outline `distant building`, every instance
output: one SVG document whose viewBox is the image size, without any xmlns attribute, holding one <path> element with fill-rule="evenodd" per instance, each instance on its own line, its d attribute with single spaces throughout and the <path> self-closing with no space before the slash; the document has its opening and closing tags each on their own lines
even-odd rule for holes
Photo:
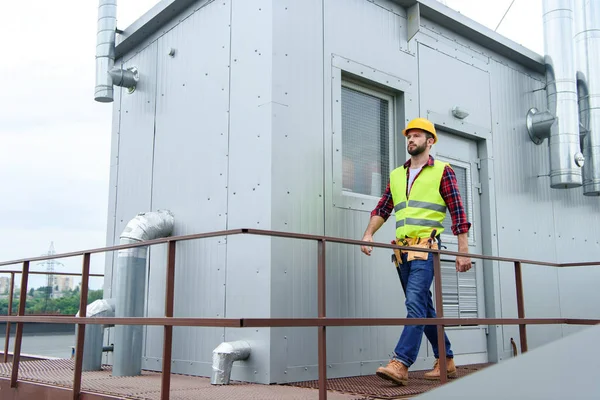
<svg viewBox="0 0 600 400">
<path fill-rule="evenodd" d="M 73 284 L 73 278 L 70 276 L 55 276 L 53 286 L 55 291 L 60 293 L 68 290 L 72 290 Z"/>
<path fill-rule="evenodd" d="M 8 294 L 8 293 L 10 286 L 10 279 L 7 277 L 0 277 L 0 294 Z"/>
</svg>

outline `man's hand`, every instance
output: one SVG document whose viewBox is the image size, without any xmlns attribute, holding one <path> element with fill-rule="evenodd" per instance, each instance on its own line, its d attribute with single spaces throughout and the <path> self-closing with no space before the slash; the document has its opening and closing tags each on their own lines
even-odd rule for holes
<svg viewBox="0 0 600 400">
<path fill-rule="evenodd" d="M 470 257 L 466 256 L 456 256 L 456 272 L 465 272 L 471 269 L 472 267 L 471 261 Z M 468 240 L 467 233 L 462 233 L 458 235 L 458 252 L 463 253 L 469 253 Z"/>
<path fill-rule="evenodd" d="M 466 272 L 472 268 L 471 259 L 472 258 L 468 257 L 457 256 L 456 259 L 456 271 L 459 272 Z"/>
<path fill-rule="evenodd" d="M 361 247 L 361 251 L 368 256 L 370 256 L 372 251 L 372 246 L 368 246 L 362 245 Z M 371 242 L 373 242 L 373 237 L 371 236 L 373 235 L 365 234 L 362 239 L 362 241 Z"/>
</svg>

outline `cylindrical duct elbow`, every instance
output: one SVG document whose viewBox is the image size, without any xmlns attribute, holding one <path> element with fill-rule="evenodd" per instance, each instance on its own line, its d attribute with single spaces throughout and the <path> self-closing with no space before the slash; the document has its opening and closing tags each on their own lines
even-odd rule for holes
<svg viewBox="0 0 600 400">
<path fill-rule="evenodd" d="M 543 0 L 544 18 L 544 34 L 548 108 L 550 113 L 556 116 L 557 122 L 551 126 L 549 141 L 550 151 L 550 179 L 552 188 L 570 188 L 582 186 L 582 171 L 576 160 L 581 160 L 580 152 L 576 78 L 574 65 L 575 61 L 572 42 L 573 34 L 573 7 L 572 0 Z"/>
<path fill-rule="evenodd" d="M 583 191 L 585 196 L 600 196 L 600 2 L 595 1 L 575 0 L 575 36 L 576 60 L 579 108 L 579 116 L 582 127 L 586 132 L 583 142 L 583 152 L 586 162 L 583 168 Z"/>
<path fill-rule="evenodd" d="M 97 32 L 96 59 L 96 71 L 95 100 L 99 102 L 113 102 L 113 84 L 109 72 L 114 67 L 115 51 L 116 18 L 117 0 L 99 0 Z"/>
<path fill-rule="evenodd" d="M 213 360 L 211 380 L 211 384 L 216 385 L 227 385 L 230 383 L 230 379 L 233 363 L 234 361 L 245 360 L 250 356 L 251 350 L 250 346 L 246 341 L 222 342 L 218 347 L 213 350 Z"/>
<path fill-rule="evenodd" d="M 104 326 L 99 324 L 87 324 L 84 336 L 83 364 L 82 365 L 83 371 L 101 371 L 103 346 L 103 336 Z M 86 308 L 86 316 L 90 318 L 109 317 L 114 317 L 115 313 L 115 303 L 114 299 L 101 299 L 89 304 Z"/>
<path fill-rule="evenodd" d="M 119 250 L 117 260 L 116 283 L 116 317 L 144 317 L 144 309 L 146 273 L 147 247 L 142 246 L 135 248 Z M 141 368 L 143 344 L 143 327 L 139 325 L 116 325 L 115 330 L 113 362 L 113 376 L 136 376 L 141 374 Z M 173 230 L 174 220 L 173 214 L 167 210 L 139 214 L 129 222 L 120 237 L 120 244 L 128 244 L 170 236 Z"/>
</svg>

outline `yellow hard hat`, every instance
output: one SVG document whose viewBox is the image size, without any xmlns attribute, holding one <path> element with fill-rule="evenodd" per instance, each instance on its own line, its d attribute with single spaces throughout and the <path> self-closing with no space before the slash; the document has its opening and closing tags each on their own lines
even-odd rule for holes
<svg viewBox="0 0 600 400">
<path fill-rule="evenodd" d="M 406 127 L 402 132 L 405 137 L 408 131 L 412 129 L 420 129 L 427 132 L 432 134 L 434 138 L 434 144 L 437 143 L 438 137 L 437 139 L 437 134 L 433 123 L 425 118 L 415 118 L 408 123 Z"/>
</svg>

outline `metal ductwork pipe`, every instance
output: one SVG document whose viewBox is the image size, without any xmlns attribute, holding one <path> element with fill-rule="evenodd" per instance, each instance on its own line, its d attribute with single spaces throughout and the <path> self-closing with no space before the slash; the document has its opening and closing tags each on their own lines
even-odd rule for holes
<svg viewBox="0 0 600 400">
<path fill-rule="evenodd" d="M 547 98 L 549 113 L 556 117 L 556 122 L 551 125 L 549 135 L 550 163 L 550 187 L 566 189 L 582 186 L 582 174 L 583 156 L 580 151 L 579 124 L 578 118 L 577 91 L 573 45 L 573 0 L 543 0 L 544 39 L 547 88 Z"/>
<path fill-rule="evenodd" d="M 104 350 L 103 343 L 103 336 L 104 330 L 108 325 L 95 324 L 93 325 L 86 325 L 83 355 L 83 371 L 97 371 L 101 370 L 102 360 L 102 354 Z M 86 308 L 86 316 L 90 318 L 109 317 L 114 317 L 115 313 L 115 299 L 101 299 L 89 304 Z M 80 316 L 78 312 L 76 316 Z"/>
<path fill-rule="evenodd" d="M 578 93 L 579 99 L 579 117 L 582 128 L 585 133 L 583 140 L 583 152 L 586 162 L 583 168 L 583 193 L 587 196 L 600 196 L 600 1 L 575 0 L 575 34 L 574 39 L 575 43 Z"/>
<path fill-rule="evenodd" d="M 117 262 L 116 283 L 116 317 L 144 317 L 144 311 L 146 272 L 147 246 L 119 250 Z M 136 376 L 141 374 L 143 335 L 142 325 L 115 325 L 113 376 Z M 173 230 L 174 218 L 171 212 L 167 210 L 139 214 L 129 222 L 120 237 L 120 244 L 130 244 L 170 236 Z"/>
<path fill-rule="evenodd" d="M 235 361 L 245 360 L 250 356 L 251 350 L 249 343 L 242 341 L 235 341 L 233 342 L 223 342 L 218 347 L 213 350 L 213 359 L 211 381 L 211 385 L 227 385 L 230 383 L 230 379 L 233 363 Z"/>
<path fill-rule="evenodd" d="M 94 99 L 99 102 L 112 102 L 114 97 L 113 88 L 113 81 L 108 72 L 113 69 L 115 56 L 116 18 L 117 14 L 117 0 L 99 0 L 97 31 L 96 58 L 96 82 Z"/>
</svg>

